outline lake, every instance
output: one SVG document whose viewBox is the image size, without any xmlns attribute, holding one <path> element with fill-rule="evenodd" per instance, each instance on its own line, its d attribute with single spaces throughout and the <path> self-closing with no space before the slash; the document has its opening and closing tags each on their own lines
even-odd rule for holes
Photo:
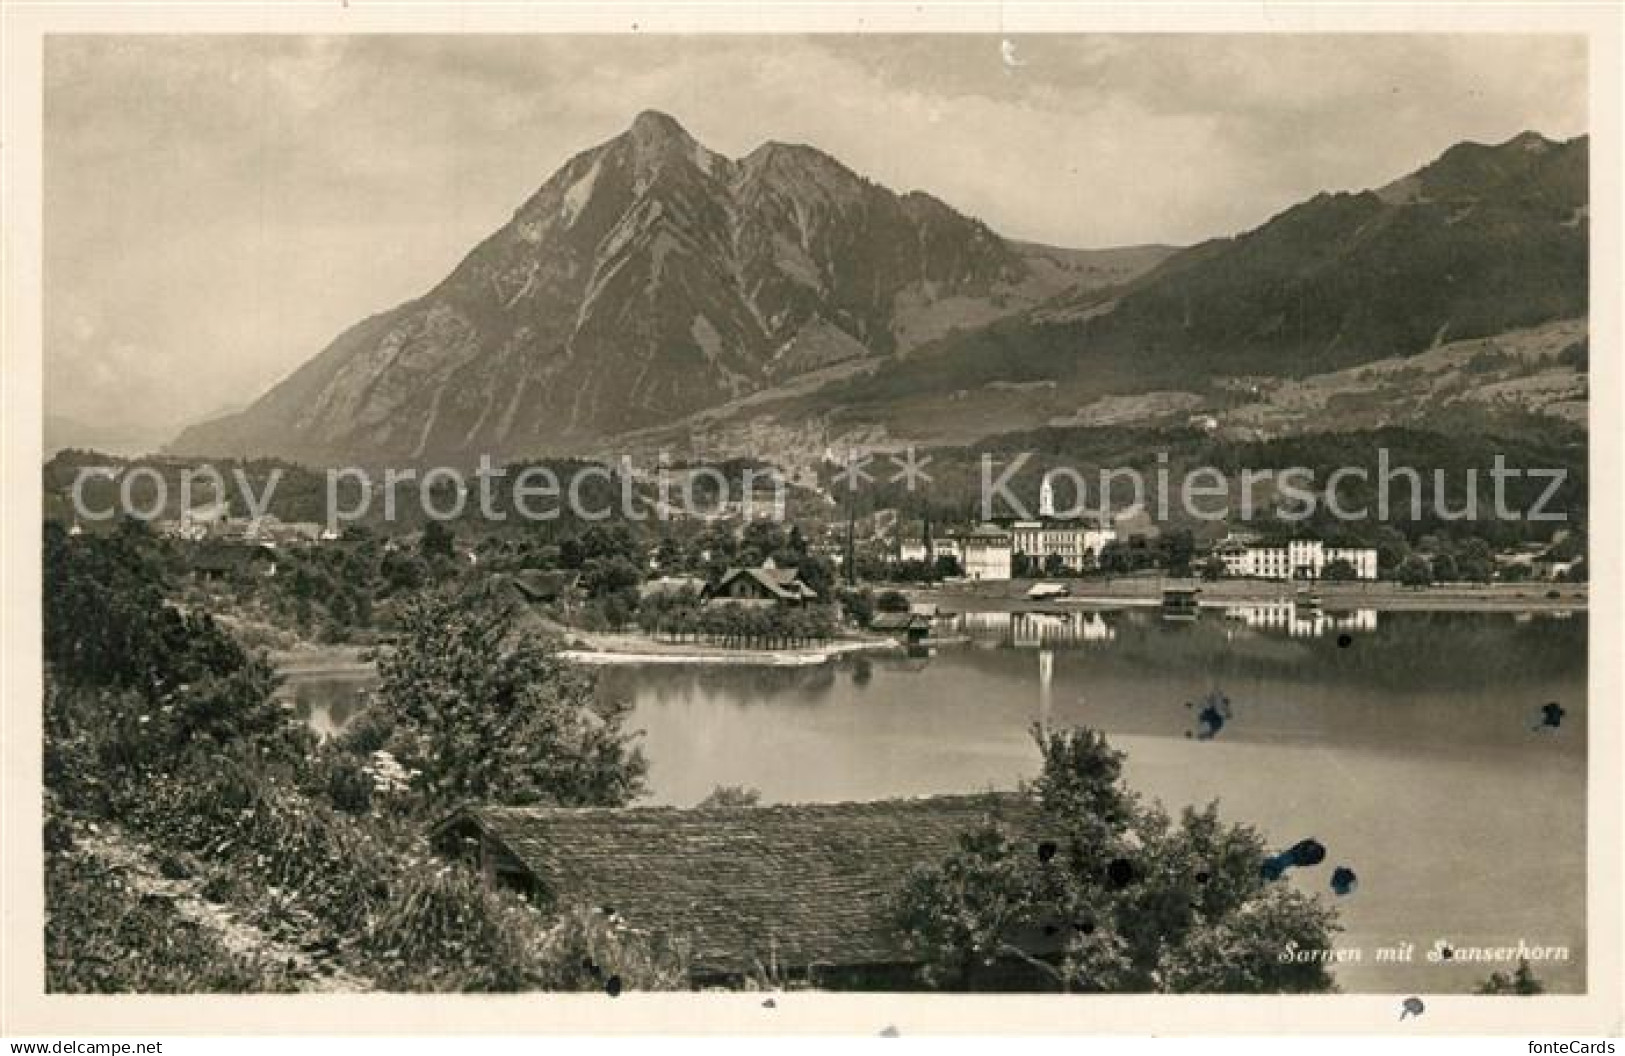
<svg viewBox="0 0 1625 1056">
<path fill-rule="evenodd" d="M 1210 610 L 1191 623 L 1163 621 L 1154 610 L 1055 614 L 971 613 L 944 622 L 938 633 L 961 639 L 923 656 L 855 656 L 814 668 L 617 667 L 604 670 L 601 690 L 630 698 L 649 762 L 650 802 L 694 804 L 718 784 L 755 786 L 766 802 L 866 799 L 1011 787 L 1037 771 L 1033 723 L 1099 727 L 1125 754 L 1128 783 L 1171 809 L 1218 799 L 1224 818 L 1253 824 L 1278 848 L 1312 836 L 1328 848 L 1327 862 L 1289 878 L 1339 905 L 1345 930 L 1337 946 L 1363 958 L 1335 968 L 1345 991 L 1463 992 L 1504 964 L 1428 959 L 1438 941 L 1456 949 L 1526 945 L 1568 948 L 1569 959 L 1534 966 L 1553 991 L 1584 988 L 1587 617 L 1583 614 L 1372 612 L 1303 616 L 1285 604 Z M 289 687 L 318 729 L 341 724 L 360 684 L 309 680 Z M 1231 698 L 1231 717 L 1211 740 L 1195 736 L 1202 698 L 1216 690 Z M 1339 864 L 1355 870 L 1359 887 L 1346 897 L 1332 895 L 1328 875 Z M 1414 942 L 1413 960 L 1377 962 L 1378 948 Z M 1559 727 L 1542 727 L 1541 706 L 1555 700 L 1565 711 Z"/>
</svg>

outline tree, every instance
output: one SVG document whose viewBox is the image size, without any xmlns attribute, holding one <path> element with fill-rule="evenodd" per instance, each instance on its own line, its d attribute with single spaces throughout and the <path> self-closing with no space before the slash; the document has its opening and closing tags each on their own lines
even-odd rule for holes
<svg viewBox="0 0 1625 1056">
<path fill-rule="evenodd" d="M 1520 958 L 1517 968 L 1511 976 L 1501 972 L 1495 972 L 1474 991 L 1481 995 L 1490 995 L 1503 996 L 1509 995 L 1530 996 L 1545 993 L 1545 986 L 1534 974 L 1527 959 Z"/>
<path fill-rule="evenodd" d="M 866 627 L 877 609 L 873 592 L 865 588 L 856 590 L 843 590 L 839 596 L 842 613 L 848 621 L 859 627 Z"/>
<path fill-rule="evenodd" d="M 1389 525 L 1381 525 L 1373 533 L 1373 544 L 1377 552 L 1379 570 L 1386 575 L 1394 575 L 1411 553 L 1411 548 L 1408 540 L 1399 530 Z"/>
<path fill-rule="evenodd" d="M 582 579 L 583 587 L 590 597 L 603 598 L 636 588 L 644 579 L 637 565 L 623 555 L 609 555 L 589 558 L 584 565 Z"/>
<path fill-rule="evenodd" d="M 1045 557 L 1043 565 L 1044 576 L 1058 577 L 1066 573 L 1066 566 L 1064 560 L 1060 554 L 1052 553 Z"/>
<path fill-rule="evenodd" d="M 758 806 L 761 792 L 754 787 L 717 785 L 696 807 L 703 809 L 708 808 L 728 807 L 732 808 Z"/>
<path fill-rule="evenodd" d="M 910 605 L 908 598 L 902 592 L 895 590 L 888 590 L 881 593 L 875 601 L 876 608 L 881 612 L 896 613 L 904 613 L 909 611 Z"/>
<path fill-rule="evenodd" d="M 836 571 L 830 559 L 822 555 L 809 553 L 803 549 L 792 564 L 800 578 L 822 598 L 827 598 L 836 581 Z"/>
<path fill-rule="evenodd" d="M 1129 552 L 1128 547 L 1120 541 L 1112 540 L 1104 545 L 1101 550 L 1100 561 L 1100 567 L 1102 571 L 1108 574 L 1131 572 L 1134 568 L 1133 556 Z"/>
<path fill-rule="evenodd" d="M 420 552 L 424 558 L 432 561 L 436 559 L 451 559 L 454 555 L 455 534 L 439 520 L 432 520 L 424 527 L 420 541 Z"/>
<path fill-rule="evenodd" d="M 1357 571 L 1351 562 L 1343 558 L 1338 558 L 1326 563 L 1322 570 L 1320 578 L 1327 581 L 1345 582 L 1357 580 Z"/>
<path fill-rule="evenodd" d="M 1428 560 L 1420 555 L 1414 554 L 1407 557 L 1398 567 L 1397 576 L 1400 582 L 1407 586 L 1419 588 L 1424 587 L 1431 583 L 1433 578 L 1433 567 Z"/>
<path fill-rule="evenodd" d="M 1228 570 L 1222 557 L 1215 555 L 1207 558 L 1203 563 L 1201 569 L 1202 579 L 1210 581 L 1215 581 L 1223 578 Z"/>
<path fill-rule="evenodd" d="M 1486 583 L 1494 578 L 1495 568 L 1493 551 L 1489 543 L 1480 538 L 1472 537 L 1463 542 L 1456 555 L 1457 572 L 1460 579 L 1471 582 Z"/>
<path fill-rule="evenodd" d="M 562 659 L 554 647 L 538 637 L 516 633 L 513 610 L 505 606 L 477 603 L 441 591 L 418 596 L 402 608 L 397 648 L 379 661 L 380 686 L 375 706 L 392 728 L 388 746 L 395 757 L 424 775 L 426 800 L 437 807 L 470 800 L 511 804 L 622 805 L 642 793 L 646 762 L 624 727 L 631 703 L 597 693 L 593 674 Z"/>
<path fill-rule="evenodd" d="M 1195 551 L 1194 535 L 1189 528 L 1175 528 L 1163 533 L 1158 540 L 1158 558 L 1170 575 L 1180 577 L 1188 576 L 1191 572 L 1191 566 Z"/>
<path fill-rule="evenodd" d="M 1009 985 L 1013 975 L 1027 988 L 1096 992 L 1325 992 L 1333 983 L 1321 959 L 1281 958 L 1283 949 L 1327 950 L 1338 927 L 1331 907 L 1265 875 L 1266 846 L 1255 829 L 1220 822 L 1215 806 L 1184 810 L 1176 822 L 1158 807 L 1144 807 L 1122 781 L 1122 756 L 1095 730 L 1034 733 L 1044 757 L 1041 775 L 1025 790 L 1036 822 L 1018 829 L 992 818 L 962 834 L 959 846 L 939 863 L 918 867 L 907 876 L 893 906 L 906 946 L 920 959 L 925 983 L 954 989 Z"/>
<path fill-rule="evenodd" d="M 1451 582 L 1460 579 L 1460 572 L 1455 559 L 1450 553 L 1440 553 L 1433 558 L 1431 564 L 1431 573 L 1433 581 L 1442 582 Z"/>
</svg>

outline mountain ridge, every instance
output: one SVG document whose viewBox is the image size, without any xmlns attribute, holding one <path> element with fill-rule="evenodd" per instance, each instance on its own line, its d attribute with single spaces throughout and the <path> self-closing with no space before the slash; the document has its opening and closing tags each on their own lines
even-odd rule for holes
<svg viewBox="0 0 1625 1056">
<path fill-rule="evenodd" d="M 1457 143 L 1417 170 L 1372 190 L 1314 194 L 1247 231 L 1189 246 L 1072 251 L 1009 240 L 922 190 L 896 194 L 812 146 L 767 141 L 736 161 L 707 150 L 669 116 L 646 110 L 620 135 L 573 156 L 425 296 L 360 321 L 239 416 L 188 430 L 170 449 L 185 454 L 274 454 L 316 462 L 589 453 L 618 438 L 679 443 L 701 437 L 724 450 L 749 451 L 767 431 L 797 445 L 837 437 L 931 442 L 1069 418 L 1101 399 L 1162 390 L 1213 394 L 1226 377 L 1323 375 L 1460 341 L 1586 314 L 1588 137 L 1558 142 L 1527 132 L 1500 144 Z"/>
<path fill-rule="evenodd" d="M 966 311 L 975 323 L 1041 302 L 1078 277 L 1006 242 L 986 226 L 921 191 L 897 195 L 813 147 L 768 141 L 737 161 L 707 150 L 668 115 L 644 110 L 622 134 L 572 156 L 426 294 L 357 322 L 242 413 L 187 430 L 169 448 L 184 454 L 274 453 L 319 462 L 367 458 L 427 461 L 478 452 L 513 455 L 578 447 L 629 427 L 658 425 L 842 361 L 888 355 L 942 330 L 938 317 Z"/>
</svg>

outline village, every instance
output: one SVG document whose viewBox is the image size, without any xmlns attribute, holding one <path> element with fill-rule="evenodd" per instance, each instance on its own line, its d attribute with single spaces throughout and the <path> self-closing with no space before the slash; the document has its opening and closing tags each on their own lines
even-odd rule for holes
<svg viewBox="0 0 1625 1056">
<path fill-rule="evenodd" d="M 384 526 L 325 527 L 318 522 L 240 516 L 223 500 L 180 508 L 151 523 L 191 600 L 272 651 L 283 670 L 366 670 L 360 652 L 395 639 L 401 600 L 428 586 L 480 592 L 514 608 L 526 625 L 561 642 L 568 659 L 587 664 L 816 665 L 853 653 L 927 650 L 959 640 L 989 619 L 1011 620 L 1010 637 L 1084 633 L 1076 615 L 1146 607 L 1171 620 L 1197 619 L 1207 608 L 1312 634 L 1381 609 L 1569 609 L 1585 606 L 1583 538 L 1561 530 L 1550 541 L 1493 549 L 1479 540 L 1423 539 L 1417 546 L 1388 531 L 1380 548 L 1243 525 L 1160 527 L 1135 510 L 1112 517 L 1056 516 L 1054 493 L 1046 480 L 1035 495 L 1036 516 L 946 523 L 885 509 L 846 519 L 769 502 L 736 502 L 699 519 L 585 524 L 544 532 L 496 532 L 461 521 L 432 521 L 392 533 Z"/>
</svg>

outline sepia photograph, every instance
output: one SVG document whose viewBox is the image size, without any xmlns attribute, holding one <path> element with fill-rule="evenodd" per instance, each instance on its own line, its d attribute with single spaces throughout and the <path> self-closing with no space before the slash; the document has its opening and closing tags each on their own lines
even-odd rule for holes
<svg viewBox="0 0 1625 1056">
<path fill-rule="evenodd" d="M 7 589 L 7 820 L 36 851 L 7 863 L 8 892 L 37 891 L 37 915 L 6 913 L 6 942 L 33 949 L 42 998 L 281 995 L 290 1018 L 318 996 L 574 995 L 608 1018 L 650 995 L 735 1001 L 766 1032 L 778 1006 L 848 994 L 1096 998 L 1371 997 L 1373 1032 L 1438 1022 L 1438 1002 L 1486 1012 L 1619 1007 L 1618 802 L 1599 815 L 1598 781 L 1618 792 L 1618 725 L 1597 672 L 1611 636 L 1593 623 L 1590 580 L 1618 572 L 1591 488 L 1618 473 L 1593 447 L 1592 337 L 1617 356 L 1617 308 L 1596 306 L 1592 198 L 1603 153 L 1617 193 L 1617 111 L 1594 98 L 1598 38 L 1575 24 L 1497 32 L 1014 30 L 983 19 L 962 32 L 626 23 L 555 33 L 538 13 L 527 31 L 459 26 L 101 32 L 73 22 L 37 37 L 36 268 L 34 347 L 7 342 L 39 388 L 27 451 L 8 445 L 7 567 L 24 550 L 38 590 Z"/>
</svg>

